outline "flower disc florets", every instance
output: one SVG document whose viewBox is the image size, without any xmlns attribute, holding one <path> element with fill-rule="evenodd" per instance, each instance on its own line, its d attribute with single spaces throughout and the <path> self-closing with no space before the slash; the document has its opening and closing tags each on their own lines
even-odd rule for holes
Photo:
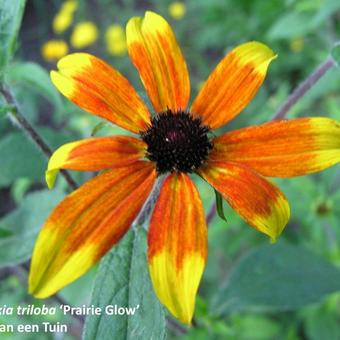
<svg viewBox="0 0 340 340">
<path fill-rule="evenodd" d="M 162 174 L 168 172 L 192 172 L 199 168 L 207 159 L 209 152 L 213 146 L 208 136 L 209 127 L 203 125 L 200 118 L 193 117 L 190 113 L 182 111 L 174 112 L 168 110 L 158 114 L 152 118 L 150 127 L 147 130 L 140 133 L 141 137 L 147 144 L 147 158 L 155 162 L 158 174 Z"/>
</svg>

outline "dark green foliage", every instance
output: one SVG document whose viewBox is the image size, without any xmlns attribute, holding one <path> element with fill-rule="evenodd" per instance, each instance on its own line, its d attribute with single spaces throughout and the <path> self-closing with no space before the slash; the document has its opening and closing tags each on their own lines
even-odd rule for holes
<svg viewBox="0 0 340 340">
<path fill-rule="evenodd" d="M 340 270 L 325 260 L 302 247 L 292 246 L 282 241 L 277 244 L 264 246 L 252 251 L 239 262 L 230 274 L 226 285 L 217 295 L 216 300 L 211 309 L 212 313 L 221 314 L 239 311 L 277 311 L 294 310 L 309 304 L 321 301 L 326 295 L 340 290 Z"/>
</svg>

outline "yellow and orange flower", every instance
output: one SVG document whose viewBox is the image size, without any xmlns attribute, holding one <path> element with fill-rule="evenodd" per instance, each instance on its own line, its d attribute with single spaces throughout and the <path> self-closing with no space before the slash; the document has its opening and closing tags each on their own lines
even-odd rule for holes
<svg viewBox="0 0 340 340">
<path fill-rule="evenodd" d="M 271 49 L 259 42 L 249 42 L 236 47 L 219 64 L 205 83 L 189 109 L 190 84 L 187 66 L 170 26 L 161 16 L 148 11 L 143 18 L 132 18 L 127 25 L 127 42 L 129 54 L 139 73 L 156 114 L 152 116 L 130 83 L 118 72 L 101 60 L 89 54 L 79 53 L 68 55 L 58 62 L 58 71 L 51 71 L 52 82 L 69 99 L 82 108 L 138 135 L 136 136 L 115 136 L 91 138 L 63 145 L 51 156 L 46 174 L 47 184 L 52 187 L 59 169 L 88 171 L 107 170 L 72 193 L 58 205 L 46 222 L 38 238 L 33 255 L 29 280 L 30 292 L 40 298 L 48 297 L 83 274 L 123 237 L 138 214 L 150 193 L 158 175 L 166 174 L 151 219 L 148 237 L 148 258 L 150 274 L 157 296 L 173 315 L 184 323 L 191 324 L 195 304 L 195 298 L 207 257 L 207 229 L 202 202 L 189 173 L 197 174 L 213 186 L 249 225 L 275 240 L 287 224 L 289 217 L 289 205 L 283 193 L 271 182 L 263 177 L 286 177 L 303 175 L 321 170 L 340 162 L 340 123 L 327 118 L 302 118 L 289 121 L 283 120 L 229 132 L 213 139 L 209 134 L 209 130 L 219 128 L 238 115 L 254 96 L 265 78 L 269 64 L 276 56 Z"/>
</svg>

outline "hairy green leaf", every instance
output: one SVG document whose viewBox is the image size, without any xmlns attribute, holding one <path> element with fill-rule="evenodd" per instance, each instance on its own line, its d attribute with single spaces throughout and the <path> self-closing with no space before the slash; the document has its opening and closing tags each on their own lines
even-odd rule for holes
<svg viewBox="0 0 340 340">
<path fill-rule="evenodd" d="M 145 231 L 140 228 L 137 230 L 131 230 L 123 239 L 102 261 L 99 268 L 95 282 L 91 302 L 91 304 L 101 307 L 102 311 L 102 315 L 98 316 L 88 316 L 86 320 L 84 334 L 84 339 L 93 340 L 130 339 L 165 339 L 165 321 L 163 308 L 155 296 L 149 277 L 146 258 L 146 238 Z M 105 308 L 116 305 L 117 307 L 136 308 L 133 315 L 106 315 Z"/>
<path fill-rule="evenodd" d="M 24 134 L 19 132 L 10 134 L 0 139 L 0 159 L 7 160 L 1 164 L 0 179 L 0 187 L 11 185 L 16 180 L 20 178 L 28 178 L 34 181 L 42 181 L 43 179 L 44 172 L 47 162 L 44 157 L 27 138 Z"/>
<path fill-rule="evenodd" d="M 12 185 L 11 184 L 20 178 L 26 178 L 38 182 L 36 181 L 44 182 L 44 174 L 47 164 L 47 159 L 28 138 L 28 137 L 21 132 L 16 132 L 6 135 L 0 139 L 0 159 L 7 161 L 1 163 L 0 180 L 0 187 Z M 62 144 L 71 138 L 63 133 L 57 133 L 52 130 L 46 128 L 38 129 L 37 130 L 50 144 L 52 149 Z"/>
<path fill-rule="evenodd" d="M 25 5 L 25 0 L 0 0 L 0 75 L 3 69 L 12 57 L 15 51 L 17 35 L 20 28 L 22 18 Z"/>
<path fill-rule="evenodd" d="M 10 236 L 14 234 L 10 231 L 11 230 L 6 229 L 0 227 L 0 239 L 3 238 L 9 237 Z"/>
<path fill-rule="evenodd" d="M 304 329 L 307 336 L 307 339 L 311 340 L 330 339 L 340 339 L 340 330 L 338 318 L 337 308 L 332 309 L 327 306 L 315 306 L 305 311 L 304 320 Z"/>
<path fill-rule="evenodd" d="M 63 104 L 61 97 L 59 93 L 53 85 L 47 72 L 47 71 L 37 64 L 30 62 L 26 62 L 24 63 L 16 63 L 10 66 L 6 69 L 5 78 L 6 83 L 13 87 L 21 86 L 27 91 L 35 90 L 37 92 L 41 95 L 45 97 L 48 101 L 52 103 L 59 113 L 62 109 Z"/>
<path fill-rule="evenodd" d="M 3 105 L 5 106 L 1 106 L 0 109 L 0 118 L 1 118 L 7 114 L 9 112 L 13 112 L 15 111 L 15 107 L 10 105 Z"/>
<path fill-rule="evenodd" d="M 52 210 L 63 197 L 65 195 L 61 192 L 56 190 L 51 191 L 47 190 L 40 191 L 34 192 L 24 198 L 19 208 L 18 208 L 0 220 L 0 226 L 4 226 L 10 234 L 7 233 L 6 237 L 0 237 L 0 266 L 5 266 L 14 265 L 25 261 L 30 258 L 36 237 L 42 225 Z"/>
<path fill-rule="evenodd" d="M 290 13 L 279 16 L 268 32 L 268 39 L 290 39 L 299 36 L 303 36 L 313 28 L 313 22 L 309 13 L 301 12 L 290 12 Z"/>
<path fill-rule="evenodd" d="M 242 259 L 230 274 L 226 286 L 220 290 L 213 305 L 213 313 L 223 314 L 241 310 L 252 311 L 275 310 L 293 310 L 311 303 L 318 302 L 328 294 L 340 290 L 340 270 L 317 255 L 301 247 L 295 246 L 283 242 L 277 244 L 260 247 L 252 251 Z"/>
</svg>

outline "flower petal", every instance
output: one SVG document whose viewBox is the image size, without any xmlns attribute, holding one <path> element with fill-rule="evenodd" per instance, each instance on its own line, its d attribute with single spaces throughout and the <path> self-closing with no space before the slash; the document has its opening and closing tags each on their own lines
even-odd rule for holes
<svg viewBox="0 0 340 340">
<path fill-rule="evenodd" d="M 233 162 L 216 162 L 210 161 L 206 167 L 200 170 L 201 176 L 218 191 L 219 191 L 232 208 L 237 211 L 244 220 L 257 230 L 270 236 L 273 242 L 278 237 L 288 222 L 290 214 L 289 204 L 282 192 L 274 185 L 247 167 Z"/>
<path fill-rule="evenodd" d="M 36 243 L 32 259 L 29 280 L 29 292 L 39 298 L 44 298 L 53 294 L 82 275 L 91 267 L 115 244 L 121 239 L 137 215 L 148 196 L 154 184 L 156 173 L 152 162 L 139 161 L 131 165 L 110 170 L 86 183 L 63 200 L 52 213 L 44 225 Z"/>
<path fill-rule="evenodd" d="M 214 149 L 209 156 L 213 160 L 233 161 L 244 164 L 252 168 L 257 172 L 265 176 L 278 177 L 287 177 L 298 176 L 320 171 L 333 165 L 340 162 L 340 123 L 331 119 L 325 118 L 302 118 L 293 120 L 273 121 L 263 125 L 250 127 L 230 132 L 214 139 Z"/>
<path fill-rule="evenodd" d="M 57 65 L 59 71 L 51 71 L 51 77 L 52 81 L 59 91 L 77 105 L 85 110 L 108 120 L 127 130 L 137 133 L 140 131 L 145 130 L 150 122 L 150 116 L 147 108 L 129 82 L 117 71 L 103 61 L 89 54 L 83 53 L 75 53 L 62 58 Z"/>
<path fill-rule="evenodd" d="M 114 137 L 104 137 L 90 138 L 79 141 L 68 143 L 58 148 L 52 155 L 49 161 L 46 173 L 46 181 L 49 188 L 53 187 L 59 169 L 67 169 L 83 171 L 96 171 L 116 167 L 124 166 L 133 162 L 143 157 L 146 149 L 146 144 L 142 141 L 133 137 L 123 136 L 116 136 Z"/>
<path fill-rule="evenodd" d="M 214 128 L 218 128 L 225 124 L 237 115 L 243 109 L 244 109 L 254 96 L 261 85 L 266 75 L 269 64 L 276 56 L 270 48 L 263 44 L 258 42 L 248 42 L 237 47 L 233 50 L 222 60 L 211 74 L 193 103 L 191 111 L 194 115 L 201 116 L 204 124 Z"/>
<path fill-rule="evenodd" d="M 156 112 L 162 112 L 168 109 L 173 111 L 184 110 L 187 106 L 190 94 L 190 85 L 188 72 L 185 60 L 178 45 L 174 34 L 171 28 L 164 18 L 153 12 L 147 11 L 144 18 L 134 17 L 128 22 L 126 30 L 127 38 L 128 50 L 131 60 L 139 72 L 141 79 Z"/>
<path fill-rule="evenodd" d="M 154 288 L 158 297 L 174 316 L 185 323 L 190 324 L 194 311 L 196 294 L 206 261 L 207 253 L 207 229 L 202 204 L 196 188 L 188 176 L 182 173 L 172 173 L 164 182 L 152 216 L 148 239 L 148 257 L 150 273 Z"/>
</svg>

